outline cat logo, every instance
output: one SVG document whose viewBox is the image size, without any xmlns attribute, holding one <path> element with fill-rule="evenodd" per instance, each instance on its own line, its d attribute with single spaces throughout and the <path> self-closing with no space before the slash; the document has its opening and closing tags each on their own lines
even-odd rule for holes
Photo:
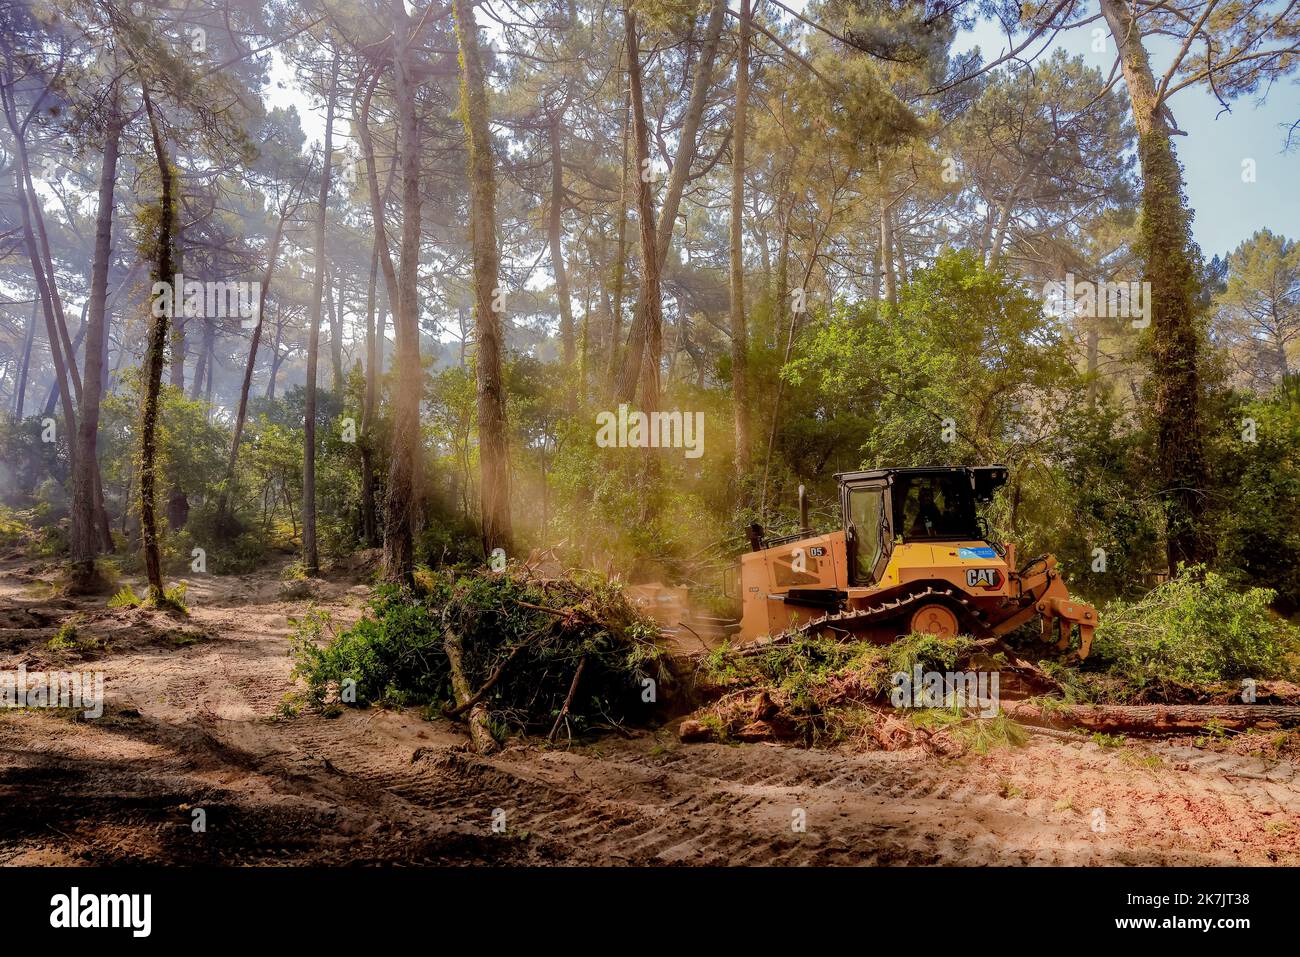
<svg viewBox="0 0 1300 957">
<path fill-rule="evenodd" d="M 966 570 L 967 586 L 971 588 L 980 587 L 988 589 L 996 589 L 1001 586 L 1002 578 L 1000 571 L 995 568 L 975 568 Z"/>
</svg>

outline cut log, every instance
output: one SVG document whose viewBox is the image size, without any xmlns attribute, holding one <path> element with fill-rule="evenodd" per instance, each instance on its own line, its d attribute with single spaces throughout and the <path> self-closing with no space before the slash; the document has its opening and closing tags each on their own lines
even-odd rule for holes
<svg viewBox="0 0 1300 957">
<path fill-rule="evenodd" d="M 467 721 L 472 744 L 479 754 L 489 755 L 498 749 L 490 729 L 488 708 L 480 701 L 473 703 L 474 693 L 463 672 L 463 648 L 460 635 L 449 626 L 444 629 L 444 649 L 448 658 L 453 689 L 458 704 L 468 707 Z"/>
<path fill-rule="evenodd" d="M 1300 726 L 1300 706 L 1246 705 L 1171 705 L 1155 704 L 1131 706 L 1109 705 L 1065 705 L 1045 707 L 1031 701 L 1006 703 L 1004 713 L 1015 721 L 1050 728 L 1079 728 L 1096 732 L 1157 735 L 1169 735 L 1199 733 L 1212 728 L 1239 731 L 1254 727 L 1265 728 L 1286 728 Z"/>
<path fill-rule="evenodd" d="M 678 730 L 679 740 L 685 743 L 703 742 L 711 740 L 714 736 L 712 729 L 699 720 L 687 719 L 682 722 Z"/>
</svg>

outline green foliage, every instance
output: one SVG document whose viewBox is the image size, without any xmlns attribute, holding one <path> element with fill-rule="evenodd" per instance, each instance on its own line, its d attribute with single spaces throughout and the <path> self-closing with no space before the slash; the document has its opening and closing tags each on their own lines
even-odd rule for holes
<svg viewBox="0 0 1300 957">
<path fill-rule="evenodd" d="M 167 611 L 173 611 L 183 615 L 188 615 L 189 609 L 185 602 L 188 587 L 185 582 L 181 582 L 169 588 L 164 588 L 161 594 L 153 594 L 146 602 L 145 606 Z"/>
<path fill-rule="evenodd" d="M 1135 686 L 1171 684 L 1192 685 L 1248 678 L 1262 679 L 1293 676 L 1300 651 L 1300 631 L 1268 608 L 1275 593 L 1262 587 L 1239 592 L 1225 577 L 1198 566 L 1184 569 L 1180 575 L 1158 586 L 1137 602 L 1114 601 L 1102 614 L 1093 647 L 1093 656 Z"/>
<path fill-rule="evenodd" d="M 826 636 L 799 637 L 755 655 L 741 655 L 726 644 L 714 650 L 703 661 L 704 673 L 716 684 L 765 686 L 779 692 L 784 708 L 794 716 L 816 715 L 849 692 L 851 697 L 868 698 L 885 694 L 891 686 L 893 674 L 909 673 L 919 665 L 923 671 L 952 672 L 968 653 L 974 640 L 964 636 L 948 639 L 921 633 L 903 636 L 883 647 L 869 641 L 843 641 Z"/>
<path fill-rule="evenodd" d="M 391 586 L 382 586 L 371 601 L 369 613 L 350 628 L 334 637 L 329 614 L 312 608 L 301 618 L 290 620 L 295 629 L 293 637 L 294 674 L 305 681 L 308 702 L 317 707 L 343 699 L 346 704 L 359 706 L 374 703 L 398 705 L 421 704 L 443 700 L 449 695 L 449 673 L 443 649 L 439 607 L 427 596 L 411 595 Z M 349 683 L 355 688 L 355 698 L 344 692 Z"/>
<path fill-rule="evenodd" d="M 1090 737 L 1093 743 L 1097 744 L 1100 748 L 1116 748 L 1124 746 L 1127 740 L 1123 735 L 1112 735 L 1101 732 L 1094 732 Z"/>
<path fill-rule="evenodd" d="M 1003 714 L 999 714 L 991 718 L 977 718 L 967 719 L 953 726 L 952 731 L 954 738 L 971 752 L 982 755 L 996 749 L 1022 747 L 1029 741 L 1029 734 L 1023 727 Z"/>
<path fill-rule="evenodd" d="M 1264 398 L 1236 403 L 1222 415 L 1225 426 L 1216 432 L 1209 447 L 1219 489 L 1211 519 L 1217 546 L 1216 569 L 1240 585 L 1266 586 L 1276 591 L 1279 609 L 1288 615 L 1300 611 L 1300 401 L 1285 387 Z M 1254 443 L 1243 442 L 1240 425 L 1249 418 L 1254 424 Z"/>
<path fill-rule="evenodd" d="M 513 564 L 503 573 L 432 574 L 428 593 L 416 593 L 386 586 L 377 590 L 368 614 L 351 628 L 329 639 L 329 618 L 316 611 L 297 621 L 294 642 L 295 674 L 306 682 L 308 700 L 319 707 L 339 699 L 340 689 L 353 682 L 355 700 L 342 699 L 347 704 L 433 705 L 451 701 L 450 668 L 444 648 L 449 630 L 460 638 L 465 678 L 476 690 L 500 669 L 499 679 L 485 698 L 491 712 L 509 726 L 528 731 L 548 729 L 566 698 L 579 661 L 585 661 L 582 677 L 570 711 L 570 722 L 578 731 L 647 714 L 643 693 L 647 677 L 661 684 L 669 677 L 661 668 L 656 626 L 639 615 L 616 585 L 598 577 L 538 580 Z"/>
<path fill-rule="evenodd" d="M 23 542 L 31 531 L 29 525 L 17 511 L 4 505 L 0 505 L 0 548 L 10 548 Z"/>
<path fill-rule="evenodd" d="M 1041 305 L 1005 274 L 985 266 L 971 253 L 946 251 L 930 268 L 918 270 L 901 292 L 898 309 L 878 316 L 875 303 L 836 303 L 822 322 L 813 324 L 801 342 L 801 353 L 782 373 L 791 385 L 816 388 L 826 402 L 864 417 L 862 465 L 870 467 L 969 463 L 973 459 L 1014 464 L 1025 455 L 1025 447 L 1056 424 L 1056 413 L 1079 394 L 1062 331 L 1045 320 Z M 944 441 L 942 420 L 953 420 L 957 441 Z"/>
<path fill-rule="evenodd" d="M 704 457 L 688 460 L 681 450 L 654 450 L 653 460 L 641 449 L 596 446 L 596 413 L 617 410 L 588 406 L 552 425 L 554 453 L 548 460 L 549 488 L 521 492 L 521 500 L 535 503 L 532 513 L 546 518 L 549 534 L 538 528 L 539 539 L 572 542 L 572 562 L 601 569 L 610 564 L 627 570 L 634 580 L 675 580 L 685 560 L 706 553 L 716 562 L 725 549 L 709 547 L 730 538 L 738 542 L 739 516 L 734 513 L 732 477 L 727 470 L 705 465 L 730 459 L 734 437 L 734 413 L 725 396 L 681 385 L 664 397 L 662 408 L 704 413 Z"/>
<path fill-rule="evenodd" d="M 68 555 L 70 547 L 69 533 L 65 525 L 47 525 L 38 529 L 32 541 L 32 551 L 37 555 L 44 558 L 62 557 Z"/>
<path fill-rule="evenodd" d="M 19 510 L 31 510 L 32 524 L 43 524 L 58 517 L 49 515 L 50 501 L 56 490 L 61 492 L 70 475 L 70 467 L 67 455 L 66 437 L 60 428 L 55 431 L 56 442 L 42 442 L 42 435 L 45 430 L 42 415 L 32 415 L 18 423 L 6 417 L 0 417 L 0 504 Z"/>
<path fill-rule="evenodd" d="M 899 638 L 887 647 L 885 657 L 887 674 L 912 673 L 918 664 L 923 672 L 946 672 L 955 670 L 959 661 L 967 654 L 974 640 L 960 635 L 953 638 L 945 638 L 927 633 L 912 633 Z"/>
<path fill-rule="evenodd" d="M 837 677 L 851 671 L 859 671 L 878 660 L 878 651 L 869 643 L 844 643 L 821 637 L 801 638 L 773 648 L 753 660 L 754 672 L 760 681 L 778 688 L 788 698 L 790 711 L 806 716 L 820 710 L 821 691 Z"/>
<path fill-rule="evenodd" d="M 112 596 L 107 603 L 107 607 L 112 608 L 134 608 L 141 607 L 145 600 L 135 593 L 134 589 L 128 584 Z"/>
<path fill-rule="evenodd" d="M 79 634 L 79 626 L 83 620 L 80 615 L 73 615 L 62 624 L 51 639 L 47 643 L 47 649 L 54 651 L 70 651 L 79 649 L 85 644 L 85 640 Z"/>
<path fill-rule="evenodd" d="M 1146 433 L 1133 429 L 1122 411 L 1103 395 L 1093 406 L 1076 407 L 1064 420 L 1062 441 L 1054 464 L 1017 477 L 1011 493 L 1018 494 L 1019 543 L 1022 560 L 1049 551 L 1057 556 L 1070 588 L 1096 600 L 1141 596 L 1154 573 L 1164 568 L 1163 516 L 1155 495 L 1147 493 L 1153 468 Z M 1000 527 L 1010 523 L 1005 495 L 999 505 Z M 1104 550 L 1104 569 L 1098 562 L 1097 548 Z"/>
</svg>

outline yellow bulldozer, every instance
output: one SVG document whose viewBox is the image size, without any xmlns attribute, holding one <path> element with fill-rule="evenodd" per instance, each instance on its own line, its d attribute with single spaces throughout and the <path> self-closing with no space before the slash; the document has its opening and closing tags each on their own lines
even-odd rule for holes
<svg viewBox="0 0 1300 957">
<path fill-rule="evenodd" d="M 1079 658 L 1088 655 L 1098 616 L 1090 604 L 1071 599 L 1052 555 L 1037 556 L 1017 569 L 1016 545 L 995 542 L 977 511 L 1007 481 L 1007 468 L 997 467 L 887 468 L 837 474 L 843 527 L 816 533 L 809 526 L 806 496 L 800 487 L 800 531 L 793 535 L 768 539 L 759 525 L 749 526 L 750 551 L 741 557 L 739 578 L 743 612 L 731 640 L 742 645 L 789 633 L 838 635 L 885 641 L 913 632 L 984 637 L 1004 635 L 1036 617 L 1041 620 L 1042 636 L 1068 649 L 1077 625 Z"/>
</svg>

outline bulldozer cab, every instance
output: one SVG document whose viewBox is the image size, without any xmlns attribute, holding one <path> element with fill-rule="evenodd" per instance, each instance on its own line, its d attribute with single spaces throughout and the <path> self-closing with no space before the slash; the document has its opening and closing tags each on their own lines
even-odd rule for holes
<svg viewBox="0 0 1300 957">
<path fill-rule="evenodd" d="M 1007 477 L 1005 466 L 880 469 L 837 474 L 848 548 L 851 585 L 870 585 L 879 580 L 896 542 L 983 541 L 988 537 L 977 514 L 976 505 L 988 502 Z"/>
</svg>

